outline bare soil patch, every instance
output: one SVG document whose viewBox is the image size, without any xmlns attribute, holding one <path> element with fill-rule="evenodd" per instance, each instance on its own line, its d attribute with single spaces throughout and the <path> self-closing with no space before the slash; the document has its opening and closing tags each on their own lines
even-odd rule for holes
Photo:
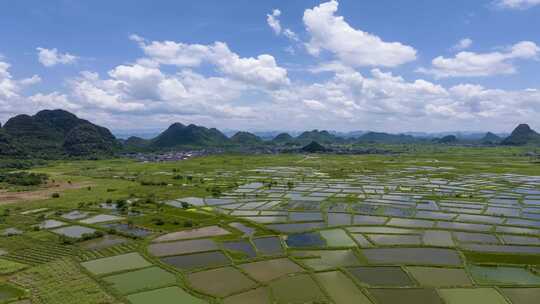
<svg viewBox="0 0 540 304">
<path fill-rule="evenodd" d="M 25 201 L 29 201 L 40 200 L 50 198 L 53 193 L 60 193 L 67 190 L 84 188 L 92 185 L 92 183 L 86 182 L 77 183 L 59 182 L 49 183 L 43 187 L 37 190 L 15 192 L 11 192 L 6 190 L 0 190 L 0 205 L 15 203 Z"/>
</svg>

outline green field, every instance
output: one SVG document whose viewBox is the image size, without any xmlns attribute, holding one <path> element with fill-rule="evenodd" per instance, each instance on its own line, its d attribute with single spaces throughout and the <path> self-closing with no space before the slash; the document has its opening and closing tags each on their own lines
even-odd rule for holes
<svg viewBox="0 0 540 304">
<path fill-rule="evenodd" d="M 154 303 L 167 304 L 183 303 L 188 304 L 199 304 L 208 303 L 203 300 L 197 298 L 187 293 L 183 290 L 177 287 L 167 287 L 169 288 L 160 289 L 152 291 L 131 295 L 127 297 L 128 301 L 133 304 L 150 304 Z"/>
<path fill-rule="evenodd" d="M 123 294 L 130 294 L 140 290 L 151 289 L 172 285 L 176 283 L 176 277 L 172 274 L 156 267 L 152 267 L 136 271 L 124 273 L 103 278 L 103 281 L 111 285 L 112 288 Z"/>
<path fill-rule="evenodd" d="M 0 274 L 3 275 L 10 274 L 21 270 L 27 267 L 27 265 L 20 263 L 8 260 L 2 259 L 0 259 Z"/>
<path fill-rule="evenodd" d="M 60 191 L 57 197 L 34 198 L 0 206 L 0 229 L 18 233 L 0 237 L 0 273 L 6 280 L 28 290 L 17 297 L 32 299 L 34 303 L 68 304 L 73 303 L 305 303 L 347 303 L 353 299 L 359 303 L 386 304 L 399 300 L 405 303 L 490 303 L 533 304 L 540 289 L 540 164 L 526 155 L 527 148 L 506 148 L 395 146 L 398 155 L 225 155 L 201 157 L 179 162 L 141 163 L 124 159 L 51 162 L 28 171 L 46 174 L 53 180 L 82 186 Z M 95 232 L 73 238 L 56 234 L 47 224 L 56 223 Z"/>
<path fill-rule="evenodd" d="M 98 275 L 140 268 L 147 267 L 151 265 L 137 253 L 129 253 L 123 255 L 99 259 L 82 263 L 81 265 L 93 274 Z"/>
</svg>

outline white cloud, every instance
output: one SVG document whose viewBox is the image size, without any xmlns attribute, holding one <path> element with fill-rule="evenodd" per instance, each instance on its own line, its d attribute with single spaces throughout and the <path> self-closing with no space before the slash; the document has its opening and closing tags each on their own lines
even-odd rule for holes
<svg viewBox="0 0 540 304">
<path fill-rule="evenodd" d="M 309 72 L 317 74 L 317 73 L 330 72 L 350 72 L 354 71 L 354 69 L 350 67 L 343 64 L 342 62 L 338 61 L 333 61 L 329 62 L 325 62 L 321 63 L 314 67 L 309 68 Z"/>
<path fill-rule="evenodd" d="M 283 31 L 283 35 L 289 39 L 293 41 L 298 42 L 300 41 L 300 39 L 296 33 L 291 30 L 287 28 Z"/>
<path fill-rule="evenodd" d="M 70 81 L 71 97 L 87 110 L 92 111 L 103 111 L 127 115 L 145 115 L 152 116 L 172 114 L 195 115 L 203 115 L 215 117 L 241 117 L 251 113 L 248 106 L 235 106 L 230 103 L 241 96 L 248 87 L 240 82 L 231 79 L 216 77 L 205 77 L 187 69 L 174 74 L 167 74 L 153 67 L 147 67 L 134 64 L 117 66 L 108 73 L 109 78 L 101 79 L 97 73 L 83 72 L 80 77 Z M 237 113 L 233 109 L 238 109 Z"/>
<path fill-rule="evenodd" d="M 274 93 L 276 119 L 282 119 L 288 115 L 301 117 L 309 112 L 309 121 L 314 125 L 306 126 L 302 129 L 319 127 L 323 125 L 348 128 L 380 129 L 386 131 L 401 132 L 405 130 L 422 130 L 426 131 L 455 129 L 455 125 L 471 130 L 486 130 L 494 126 L 500 128 L 501 124 L 509 129 L 519 122 L 533 122 L 536 116 L 540 114 L 540 90 L 520 90 L 516 91 L 494 90 L 471 84 L 463 84 L 448 88 L 422 79 L 408 81 L 401 77 L 374 68 L 369 76 L 365 76 L 353 70 L 336 70 L 336 74 L 333 78 L 325 82 L 293 87 Z"/>
<path fill-rule="evenodd" d="M 338 9 L 338 1 L 333 0 L 320 5 L 311 9 L 307 9 L 304 13 L 303 21 L 309 34 L 311 35 L 311 39 L 306 45 L 309 52 L 317 57 L 322 50 L 330 51 L 345 63 L 354 66 L 373 66 L 394 67 L 412 61 L 416 59 L 416 49 L 398 42 L 386 42 L 377 36 L 351 27 L 342 16 L 335 15 Z"/>
<path fill-rule="evenodd" d="M 145 122 L 166 125 L 175 117 L 200 124 L 207 123 L 239 128 L 267 128 L 271 125 L 295 129 L 327 128 L 338 129 L 375 129 L 397 132 L 408 130 L 437 130 L 452 129 L 458 124 L 464 129 L 485 129 L 503 124 L 509 128 L 519 121 L 532 122 L 540 113 L 540 90 L 509 91 L 488 89 L 478 85 L 463 84 L 447 88 L 423 79 L 409 81 L 395 74 L 374 68 L 366 76 L 350 68 L 343 68 L 329 63 L 326 71 L 335 74 L 326 81 L 305 84 L 299 83 L 273 90 L 253 86 L 229 77 L 214 77 L 204 76 L 189 69 L 184 69 L 172 74 L 135 64 L 118 66 L 110 71 L 104 80 L 94 73 L 85 73 L 71 83 L 72 92 L 66 97 L 53 94 L 49 97 L 39 96 L 44 100 L 74 103 L 79 106 L 78 112 L 115 115 L 117 123 L 127 125 L 144 117 Z M 266 102 L 255 102 L 244 94 L 251 96 L 254 92 Z M 150 85 L 143 84 L 145 78 Z M 145 89 L 134 89 L 140 85 Z"/>
<path fill-rule="evenodd" d="M 495 0 L 495 5 L 501 8 L 514 9 L 525 9 L 538 5 L 540 5 L 540 0 Z"/>
<path fill-rule="evenodd" d="M 4 61 L 0 65 L 0 117 L 6 117 L 6 113 L 20 113 L 22 104 L 27 111 L 34 112 L 42 108 L 64 108 L 113 128 L 151 126 L 163 127 L 176 120 L 223 127 L 268 129 L 271 125 L 286 129 L 304 129 L 320 128 L 343 129 L 366 129 L 396 132 L 407 130 L 435 130 L 454 129 L 456 124 L 465 129 L 491 129 L 494 125 L 499 131 L 502 126 L 509 129 L 518 122 L 534 122 L 540 113 L 540 91 L 534 88 L 515 91 L 495 90 L 472 84 L 462 84 L 447 88 L 424 79 L 408 80 L 392 73 L 375 68 L 364 75 L 338 61 L 326 63 L 314 68 L 313 72 L 333 73 L 330 78 L 319 82 L 307 83 L 298 82 L 271 90 L 231 77 L 225 72 L 220 76 L 206 76 L 187 67 L 180 67 L 175 72 L 155 65 L 144 65 L 137 63 L 118 65 L 102 77 L 96 73 L 86 72 L 68 82 L 68 92 L 38 93 L 28 97 L 22 95 L 23 83 L 31 83 L 36 80 L 14 80 L 8 70 L 9 66 Z M 519 47 L 509 51 L 524 56 L 531 53 Z"/>
<path fill-rule="evenodd" d="M 280 22 L 278 18 L 281 14 L 281 11 L 278 9 L 274 9 L 272 13 L 267 15 L 267 22 L 276 35 L 280 35 L 282 30 L 282 28 Z"/>
<path fill-rule="evenodd" d="M 163 42 L 154 41 L 148 44 L 143 40 L 139 40 L 139 45 L 147 56 L 158 63 L 163 64 L 180 66 L 185 67 L 195 67 L 200 65 L 208 57 L 211 50 L 209 46 L 197 44 L 187 44 L 170 41 L 161 41 Z"/>
<path fill-rule="evenodd" d="M 314 110 L 325 110 L 327 107 L 322 103 L 316 100 L 309 99 L 307 100 L 303 100 L 303 104 L 308 108 Z"/>
<path fill-rule="evenodd" d="M 9 71 L 10 65 L 6 62 L 0 61 L 0 101 L 12 98 L 18 96 L 19 87 L 16 82 L 13 80 L 11 75 Z"/>
<path fill-rule="evenodd" d="M 236 54 L 230 51 L 225 43 L 216 43 L 214 47 L 214 55 L 212 60 L 224 74 L 228 75 L 236 79 L 249 83 L 266 86 L 277 86 L 290 84 L 287 75 L 287 70 L 278 66 L 273 56 L 266 54 L 260 55 L 256 58 L 242 58 Z"/>
<path fill-rule="evenodd" d="M 89 72 L 82 72 L 80 77 L 77 78 L 70 81 L 70 95 L 82 105 L 88 108 L 117 112 L 126 112 L 140 110 L 144 110 L 145 107 L 143 103 L 137 100 L 128 97 L 124 90 L 125 87 L 121 81 L 115 79 L 101 80 L 97 73 Z"/>
<path fill-rule="evenodd" d="M 273 95 L 275 100 L 278 104 L 287 104 L 286 110 L 299 116 L 307 111 L 312 111 L 310 119 L 319 123 L 323 121 L 329 124 L 338 126 L 349 125 L 356 125 L 379 118 L 387 119 L 393 117 L 399 117 L 403 119 L 410 117 L 423 117 L 425 112 L 424 107 L 427 100 L 436 100 L 448 97 L 448 92 L 441 86 L 420 79 L 413 82 L 407 82 L 401 77 L 375 69 L 373 69 L 370 77 L 366 77 L 358 72 L 351 70 L 345 70 L 337 71 L 334 77 L 326 82 L 300 86 L 294 86 L 289 90 L 282 90 Z"/>
<path fill-rule="evenodd" d="M 219 72 L 238 80 L 251 84 L 269 87 L 275 87 L 289 84 L 289 80 L 287 74 L 287 70 L 277 65 L 275 58 L 271 55 L 265 54 L 260 55 L 255 58 L 251 57 L 244 58 L 231 51 L 226 43 L 220 42 L 216 42 L 211 45 L 187 44 L 170 41 L 166 41 L 160 42 L 154 41 L 149 44 L 145 43 L 143 40 L 139 40 L 139 44 L 147 56 L 149 60 L 160 64 L 173 65 L 180 67 L 198 67 L 204 62 L 209 63 L 215 66 Z"/>
<path fill-rule="evenodd" d="M 56 48 L 52 49 L 45 49 L 47 48 L 37 47 L 39 62 L 46 67 L 50 67 L 54 66 L 58 64 L 74 64 L 80 58 L 76 56 L 68 53 L 59 53 Z"/>
<path fill-rule="evenodd" d="M 437 78 L 458 77 L 473 77 L 488 76 L 502 74 L 514 74 L 517 70 L 514 61 L 520 59 L 537 59 L 540 49 L 534 42 L 526 41 L 522 41 L 502 51 L 487 53 L 461 52 L 457 54 L 454 58 L 447 58 L 440 56 L 432 60 L 432 68 L 427 69 L 423 68 L 418 69 L 418 72 L 432 75 Z"/>
<path fill-rule="evenodd" d="M 41 77 L 37 75 L 33 75 L 33 76 L 29 78 L 23 79 L 19 81 L 20 85 L 24 86 L 28 86 L 36 84 L 41 82 L 42 81 Z"/>
<path fill-rule="evenodd" d="M 14 79 L 10 71 L 10 64 L 2 59 L 0 61 L 0 119 L 7 119 L 13 114 L 17 113 L 18 115 L 21 111 L 25 111 L 30 108 L 30 107 L 23 94 L 26 87 L 33 85 L 41 81 L 40 77 L 36 75 L 29 78 L 19 79 Z"/>
<path fill-rule="evenodd" d="M 127 94 L 135 99 L 141 100 L 148 99 L 156 99 L 158 95 L 156 88 L 159 83 L 164 79 L 164 76 L 158 68 L 142 66 L 143 65 L 122 65 L 118 66 L 109 72 L 109 75 L 113 78 L 118 81 L 118 87 L 122 89 Z"/>
<path fill-rule="evenodd" d="M 27 98 L 32 103 L 32 107 L 37 111 L 43 109 L 57 109 L 59 108 L 73 111 L 81 108 L 81 106 L 69 101 L 68 97 L 64 94 L 57 92 L 52 93 L 48 94 L 38 93 Z"/>
<path fill-rule="evenodd" d="M 299 42 L 300 40 L 298 36 L 295 32 L 288 28 L 283 29 L 280 22 L 279 18 L 281 15 L 281 11 L 278 9 L 274 9 L 272 13 L 273 14 L 267 14 L 267 23 L 274 32 L 278 36 L 283 34 L 285 37 L 294 42 Z"/>
<path fill-rule="evenodd" d="M 12 75 L 9 70 L 11 66 L 10 64 L 4 61 L 0 61 L 0 103 L 4 101 L 4 103 L 20 98 L 20 94 L 24 87 L 32 85 L 40 82 L 41 78 L 37 75 L 31 76 L 33 77 L 17 80 L 13 79 Z"/>
<path fill-rule="evenodd" d="M 453 50 L 457 50 L 459 51 L 467 49 L 471 47 L 473 43 L 473 40 L 469 38 L 463 38 L 465 39 L 461 39 L 457 44 L 452 47 Z"/>
</svg>

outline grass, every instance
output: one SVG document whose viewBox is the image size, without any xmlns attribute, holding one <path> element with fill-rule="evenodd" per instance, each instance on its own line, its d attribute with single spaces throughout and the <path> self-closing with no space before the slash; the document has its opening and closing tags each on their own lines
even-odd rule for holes
<svg viewBox="0 0 540 304">
<path fill-rule="evenodd" d="M 30 290 L 33 304 L 51 304 L 55 303 L 62 304 L 115 304 L 119 302 L 108 294 L 92 279 L 81 271 L 78 265 L 69 259 L 62 259 L 56 261 L 28 269 L 15 275 L 12 279 L 13 282 Z"/>
<path fill-rule="evenodd" d="M 28 265 L 4 259 L 0 259 L 0 274 L 3 275 L 14 273 L 19 271 L 28 267 Z"/>
<path fill-rule="evenodd" d="M 13 286 L 5 284 L 0 284 L 0 302 L 2 303 L 6 303 L 6 301 L 13 303 L 12 301 L 26 297 L 25 296 L 25 292 Z"/>
</svg>

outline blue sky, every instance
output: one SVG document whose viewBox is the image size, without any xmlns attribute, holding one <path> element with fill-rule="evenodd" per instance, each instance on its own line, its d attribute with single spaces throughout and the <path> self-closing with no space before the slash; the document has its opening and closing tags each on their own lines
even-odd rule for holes
<svg viewBox="0 0 540 304">
<path fill-rule="evenodd" d="M 516 123 L 526 122 L 537 128 L 540 109 L 540 0 L 437 1 L 433 0 L 403 1 L 380 0 L 300 1 L 135 1 L 41 1 L 0 1 L 0 122 L 17 113 L 32 113 L 43 108 L 64 108 L 116 130 L 163 128 L 175 121 L 225 128 L 255 130 L 298 130 L 315 128 L 336 130 L 421 131 L 475 130 L 509 131 Z"/>
</svg>

